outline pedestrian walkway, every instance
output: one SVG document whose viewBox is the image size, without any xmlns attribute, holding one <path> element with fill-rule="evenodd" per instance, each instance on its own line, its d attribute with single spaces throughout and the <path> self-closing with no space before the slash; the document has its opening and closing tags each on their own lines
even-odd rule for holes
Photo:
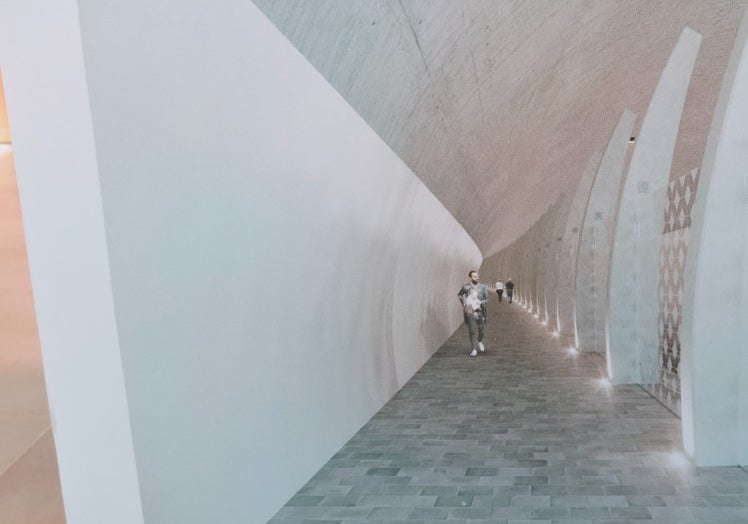
<svg viewBox="0 0 748 524">
<path fill-rule="evenodd" d="M 274 524 L 304 523 L 349 524 L 405 522 L 467 524 L 539 522 L 556 523 L 627 522 L 748 522 L 748 472 L 740 468 L 695 468 L 682 454 L 679 419 L 636 385 L 612 386 L 604 379 L 605 359 L 597 354 L 574 354 L 519 305 L 492 303 L 486 333 L 486 353 L 470 358 L 467 328 L 462 326 L 433 357 L 270 521 Z"/>
</svg>

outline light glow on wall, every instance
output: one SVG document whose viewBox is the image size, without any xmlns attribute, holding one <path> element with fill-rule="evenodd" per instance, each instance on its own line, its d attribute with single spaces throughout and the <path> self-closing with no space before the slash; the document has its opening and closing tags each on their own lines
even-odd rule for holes
<svg viewBox="0 0 748 524">
<path fill-rule="evenodd" d="M 691 462 L 685 454 L 679 450 L 672 450 L 668 455 L 668 464 L 672 467 L 680 468 L 684 469 L 689 467 L 693 464 Z"/>
<path fill-rule="evenodd" d="M 7 115 L 6 102 L 3 88 L 2 73 L 0 71 L 0 144 L 7 144 L 11 142 L 10 130 Z"/>
</svg>

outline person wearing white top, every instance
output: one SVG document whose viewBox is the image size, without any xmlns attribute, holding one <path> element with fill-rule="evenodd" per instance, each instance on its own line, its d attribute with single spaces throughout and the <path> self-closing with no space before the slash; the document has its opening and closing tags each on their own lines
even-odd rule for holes
<svg viewBox="0 0 748 524">
<path fill-rule="evenodd" d="M 502 302 L 502 298 L 504 287 L 504 285 L 501 280 L 500 280 L 496 282 L 495 289 L 498 296 L 498 300 L 500 304 Z"/>
</svg>

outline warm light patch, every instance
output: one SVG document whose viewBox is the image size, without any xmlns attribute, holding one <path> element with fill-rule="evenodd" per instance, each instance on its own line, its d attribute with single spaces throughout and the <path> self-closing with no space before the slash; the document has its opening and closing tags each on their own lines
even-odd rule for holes
<svg viewBox="0 0 748 524">
<path fill-rule="evenodd" d="M 9 126 L 7 116 L 6 103 L 3 89 L 2 76 L 0 73 L 0 143 L 5 144 L 10 143 L 11 141 Z"/>
</svg>

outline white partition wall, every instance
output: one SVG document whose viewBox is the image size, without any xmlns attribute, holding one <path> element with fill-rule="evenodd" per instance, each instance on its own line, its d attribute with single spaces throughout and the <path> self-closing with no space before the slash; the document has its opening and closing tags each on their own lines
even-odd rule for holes
<svg viewBox="0 0 748 524">
<path fill-rule="evenodd" d="M 72 1 L 73 0 L 5 2 L 0 7 L 0 55 L 10 123 L 13 130 L 14 152 L 52 429 L 57 447 L 57 457 L 68 524 L 103 522 L 137 524 L 143 520 L 117 328 L 95 148 L 76 3 Z"/>
<path fill-rule="evenodd" d="M 464 230 L 417 178 L 250 2 L 124 2 L 20 0 L 3 4 L 0 54 L 14 135 L 32 273 L 68 523 L 266 522 L 409 378 L 463 320 L 455 294 L 470 268 L 480 265 L 482 255 Z"/>
<path fill-rule="evenodd" d="M 629 111 L 624 111 L 608 142 L 587 199 L 582 225 L 579 232 L 578 253 L 576 258 L 575 285 L 573 290 L 575 297 L 575 313 L 574 318 L 577 347 L 582 351 L 605 352 L 605 322 L 608 304 L 608 274 L 613 233 L 615 229 L 616 212 L 628 150 L 634 146 L 628 142 L 632 134 L 636 115 Z"/>
<path fill-rule="evenodd" d="M 609 377 L 616 383 L 652 383 L 658 381 L 658 315 L 659 311 L 658 288 L 660 243 L 664 220 L 665 191 L 669 178 L 673 154 L 684 104 L 702 35 L 685 27 L 661 75 L 641 126 L 620 200 L 611 258 L 608 317 L 606 327 L 606 346 Z"/>
<path fill-rule="evenodd" d="M 691 238 L 686 260 L 683 319 L 681 326 L 682 356 L 680 374 L 684 447 L 698 465 L 748 465 L 748 331 L 746 324 L 748 309 L 748 192 L 746 169 L 748 159 L 748 17 L 744 16 L 726 73 L 711 128 L 702 166 L 699 187 L 692 212 Z"/>
</svg>

